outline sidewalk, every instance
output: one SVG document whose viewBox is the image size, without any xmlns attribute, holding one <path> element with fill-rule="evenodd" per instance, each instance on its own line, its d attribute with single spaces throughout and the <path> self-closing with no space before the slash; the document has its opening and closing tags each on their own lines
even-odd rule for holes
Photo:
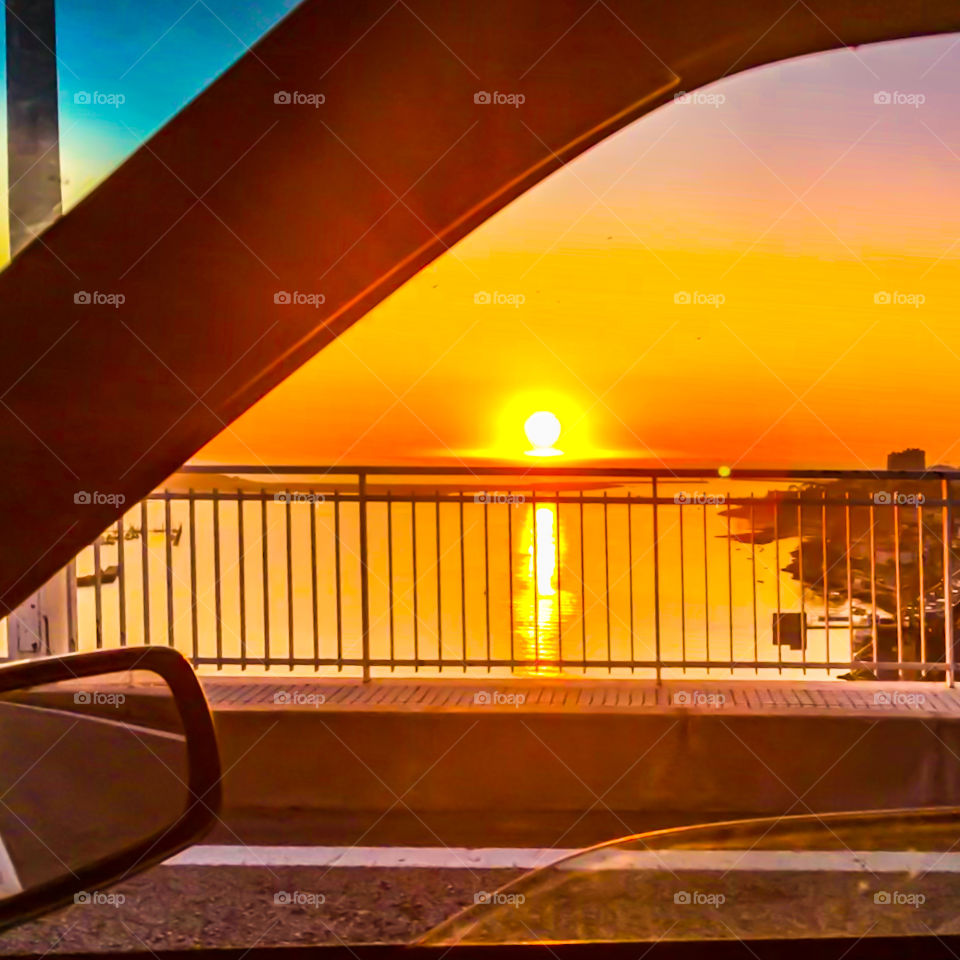
<svg viewBox="0 0 960 960">
<path fill-rule="evenodd" d="M 329 713 L 384 712 L 446 712 L 526 714 L 631 713 L 752 715 L 901 716 L 960 717 L 960 688 L 947 689 L 940 683 L 904 683 L 714 680 L 669 680 L 660 685 L 651 680 L 513 679 L 509 680 L 437 679 L 376 679 L 365 683 L 359 679 L 256 677 L 206 677 L 200 678 L 212 707 L 218 711 L 272 709 Z"/>
</svg>

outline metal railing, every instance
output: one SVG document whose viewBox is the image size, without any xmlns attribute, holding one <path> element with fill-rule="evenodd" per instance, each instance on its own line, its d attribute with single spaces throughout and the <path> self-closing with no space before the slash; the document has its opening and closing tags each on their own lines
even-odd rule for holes
<svg viewBox="0 0 960 960">
<path fill-rule="evenodd" d="M 742 471 L 727 477 L 695 471 L 554 468 L 360 468 L 206 466 L 186 468 L 123 517 L 78 558 L 78 612 L 81 649 L 143 642 L 175 645 L 200 668 L 246 671 L 286 670 L 357 675 L 425 675 L 746 676 L 953 681 L 954 671 L 954 607 L 960 599 L 952 491 L 960 472 Z"/>
</svg>

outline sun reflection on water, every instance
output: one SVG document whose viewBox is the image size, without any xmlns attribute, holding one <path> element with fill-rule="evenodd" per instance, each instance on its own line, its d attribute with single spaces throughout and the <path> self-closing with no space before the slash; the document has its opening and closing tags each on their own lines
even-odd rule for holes
<svg viewBox="0 0 960 960">
<path fill-rule="evenodd" d="M 563 528 L 558 522 L 558 507 L 554 504 L 539 504 L 525 508 L 523 522 L 520 526 L 520 547 L 514 554 L 517 561 L 515 573 L 514 610 L 517 658 L 530 663 L 515 669 L 518 674 L 528 676 L 558 676 L 562 671 L 557 662 L 561 655 L 561 635 L 563 623 L 573 612 L 571 608 L 572 593 L 561 585 L 560 576 L 567 545 Z"/>
</svg>

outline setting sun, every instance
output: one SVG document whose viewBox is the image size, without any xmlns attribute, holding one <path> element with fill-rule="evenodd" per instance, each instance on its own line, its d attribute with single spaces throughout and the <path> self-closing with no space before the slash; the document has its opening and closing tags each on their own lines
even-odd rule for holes
<svg viewBox="0 0 960 960">
<path fill-rule="evenodd" d="M 548 457 L 562 455 L 563 451 L 558 450 L 554 446 L 560 436 L 561 426 L 559 419 L 552 413 L 545 411 L 539 411 L 529 416 L 524 425 L 524 431 L 533 449 L 525 451 L 528 456 Z"/>
</svg>

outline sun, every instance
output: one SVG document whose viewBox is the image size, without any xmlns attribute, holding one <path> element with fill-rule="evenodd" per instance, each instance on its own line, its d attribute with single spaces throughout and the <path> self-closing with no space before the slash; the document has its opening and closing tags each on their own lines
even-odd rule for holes
<svg viewBox="0 0 960 960">
<path fill-rule="evenodd" d="M 528 456 L 546 457 L 562 455 L 563 452 L 554 447 L 561 433 L 561 423 L 555 414 L 545 411 L 538 411 L 529 416 L 524 425 L 524 431 L 533 449 L 525 451 Z"/>
</svg>

